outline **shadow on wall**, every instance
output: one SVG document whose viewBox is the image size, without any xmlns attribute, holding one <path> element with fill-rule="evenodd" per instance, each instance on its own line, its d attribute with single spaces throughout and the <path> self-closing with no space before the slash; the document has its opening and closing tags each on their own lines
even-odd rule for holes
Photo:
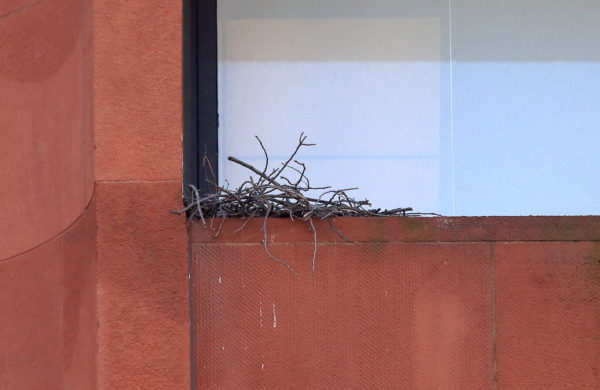
<svg viewBox="0 0 600 390">
<path fill-rule="evenodd" d="M 2 140 L 0 150 L 0 234 L 3 240 L 0 250 L 0 259 L 14 256 L 46 241 L 63 231 L 75 221 L 89 203 L 93 192 L 93 138 L 91 105 L 92 99 L 91 30 L 91 1 L 68 0 L 39 1 L 16 9 L 8 9 L 8 5 L 1 6 L 0 29 L 0 121 L 2 125 Z"/>
<path fill-rule="evenodd" d="M 0 17 L 0 35 L 2 39 L 0 46 L 0 73 L 3 77 L 22 82 L 39 82 L 53 75 L 62 67 L 67 57 L 72 53 L 82 36 L 82 26 L 84 22 L 84 12 L 89 2 L 78 0 L 55 0 L 38 2 L 32 5 L 26 5 L 16 10 L 10 10 Z"/>
</svg>

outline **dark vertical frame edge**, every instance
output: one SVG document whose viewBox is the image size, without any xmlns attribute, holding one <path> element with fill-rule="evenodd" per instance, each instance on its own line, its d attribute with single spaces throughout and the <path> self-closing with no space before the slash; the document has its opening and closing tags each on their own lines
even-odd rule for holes
<svg viewBox="0 0 600 390">
<path fill-rule="evenodd" d="M 206 180 L 218 181 L 218 177 L 213 177 L 212 172 L 218 176 L 218 113 L 217 80 L 218 53 L 217 42 L 217 0 L 183 0 L 183 64 L 183 195 L 184 204 L 187 204 L 191 197 L 189 186 L 193 185 L 199 190 L 200 194 L 207 194 L 213 192 L 213 188 Z"/>
</svg>

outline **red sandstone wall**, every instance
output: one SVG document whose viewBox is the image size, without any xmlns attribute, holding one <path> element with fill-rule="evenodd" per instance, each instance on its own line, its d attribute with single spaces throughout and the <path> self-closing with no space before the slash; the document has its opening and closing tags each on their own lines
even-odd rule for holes
<svg viewBox="0 0 600 390">
<path fill-rule="evenodd" d="M 262 248 L 259 220 L 249 224 L 241 234 L 233 234 L 238 222 L 228 220 L 219 239 L 213 233 L 192 228 L 193 297 L 192 314 L 192 368 L 189 362 L 187 267 L 187 238 L 183 220 L 166 212 L 179 206 L 181 117 L 180 52 L 180 3 L 176 1 L 94 1 L 95 50 L 91 45 L 91 2 L 87 0 L 9 1 L 0 3 L 0 120 L 3 140 L 0 144 L 0 350 L 0 389 L 187 389 L 191 372 L 197 389 L 281 388 L 546 389 L 595 389 L 600 387 L 599 293 L 600 220 L 596 218 L 444 219 L 343 220 L 337 227 L 354 242 L 344 242 L 324 224 L 319 224 L 318 273 L 309 273 L 313 237 L 303 222 L 272 221 L 270 235 L 274 252 L 294 265 L 302 274 L 297 277 L 268 259 Z M 93 172 L 94 124 L 97 165 Z M 91 199 L 96 178 L 96 207 Z M 92 58 L 97 69 L 92 77 Z"/>
<path fill-rule="evenodd" d="M 95 62 L 95 114 L 98 246 L 99 388 L 108 390 L 161 389 L 189 389 L 189 339 L 187 285 L 188 265 L 187 236 L 183 220 L 168 213 L 171 209 L 180 208 L 181 201 L 181 1 L 148 0 L 120 1 L 96 0 L 94 4 Z"/>
<path fill-rule="evenodd" d="M 91 0 L 54 0 L 41 2 L 12 0 L 0 2 L 0 320 L 0 389 L 21 390 L 54 389 L 91 390 L 96 388 L 95 208 L 92 202 L 94 186 L 93 166 L 91 28 Z"/>
<path fill-rule="evenodd" d="M 273 254 L 290 263 L 299 273 L 298 277 L 268 258 L 262 245 L 261 221 L 251 221 L 242 232 L 234 233 L 242 221 L 227 220 L 218 238 L 213 230 L 194 224 L 191 230 L 192 248 L 194 382 L 198 389 L 517 389 L 600 389 L 600 217 L 508 217 L 504 218 L 339 219 L 334 223 L 351 243 L 334 233 L 326 223 L 318 223 L 317 273 L 310 272 L 313 250 L 312 234 L 303 221 L 270 220 L 269 245 Z"/>
<path fill-rule="evenodd" d="M 19 254 L 52 238 L 72 224 L 89 202 L 93 191 L 93 138 L 91 118 L 91 2 L 78 0 L 54 0 L 46 2 L 3 1 L 0 6 L 0 95 L 1 140 L 0 145 L 0 181 L 3 185 L 0 191 L 0 233 L 0 259 Z"/>
<path fill-rule="evenodd" d="M 52 390 L 96 390 L 96 326 L 95 229 L 94 206 L 90 205 L 83 214 L 70 228 L 41 245 L 26 252 L 8 259 L 0 260 L 0 389 L 21 390 L 47 389 Z"/>
</svg>

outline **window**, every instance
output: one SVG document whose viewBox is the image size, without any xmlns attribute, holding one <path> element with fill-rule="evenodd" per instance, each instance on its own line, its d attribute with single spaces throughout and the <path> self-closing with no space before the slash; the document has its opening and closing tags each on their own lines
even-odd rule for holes
<svg viewBox="0 0 600 390">
<path fill-rule="evenodd" d="M 204 167 L 197 162 L 206 157 L 218 171 L 219 181 L 234 184 L 248 174 L 225 162 L 229 154 L 259 166 L 263 153 L 252 137 L 259 134 L 275 163 L 285 158 L 302 130 L 318 145 L 299 157 L 307 163 L 312 183 L 342 187 L 360 186 L 356 198 L 368 198 L 378 207 L 412 207 L 417 211 L 456 215 L 600 214 L 600 152 L 600 39 L 600 3 L 587 0 L 564 1 L 374 0 L 221 0 L 186 2 L 186 140 L 185 182 L 203 184 Z"/>
</svg>

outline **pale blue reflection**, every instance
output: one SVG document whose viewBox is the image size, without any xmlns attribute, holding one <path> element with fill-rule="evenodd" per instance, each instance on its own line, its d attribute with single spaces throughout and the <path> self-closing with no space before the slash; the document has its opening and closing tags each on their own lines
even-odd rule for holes
<svg viewBox="0 0 600 390">
<path fill-rule="evenodd" d="M 308 175 L 313 185 L 328 185 L 336 188 L 359 187 L 353 194 L 356 198 L 371 200 L 376 207 L 392 208 L 406 206 L 425 211 L 439 212 L 440 152 L 440 62 L 339 62 L 222 62 L 220 69 L 226 79 L 221 88 L 220 110 L 223 114 L 220 123 L 220 170 L 221 182 L 227 181 L 234 186 L 247 178 L 249 172 L 227 161 L 227 156 L 233 155 L 262 167 L 262 151 L 252 135 L 260 136 L 269 151 L 272 164 L 281 163 L 295 147 L 299 135 L 303 130 L 317 146 L 303 149 L 299 157 L 309 167 Z"/>
<path fill-rule="evenodd" d="M 443 0 L 371 1 L 347 0 L 219 0 L 219 41 L 220 179 L 234 184 L 246 178 L 247 172 L 226 162 L 227 155 L 234 154 L 260 166 L 262 152 L 252 139 L 255 134 L 262 137 L 277 163 L 292 149 L 301 130 L 320 146 L 303 154 L 315 183 L 338 187 L 359 186 L 356 197 L 372 199 L 377 207 L 413 206 L 416 210 L 451 215 L 559 215 L 600 214 L 600 39 L 600 2 L 592 0 L 551 1 L 545 0 L 501 1 Z"/>
<path fill-rule="evenodd" d="M 600 64 L 592 62 L 455 62 L 453 68 L 454 167 L 456 215 L 557 215 L 600 214 Z"/>
</svg>

